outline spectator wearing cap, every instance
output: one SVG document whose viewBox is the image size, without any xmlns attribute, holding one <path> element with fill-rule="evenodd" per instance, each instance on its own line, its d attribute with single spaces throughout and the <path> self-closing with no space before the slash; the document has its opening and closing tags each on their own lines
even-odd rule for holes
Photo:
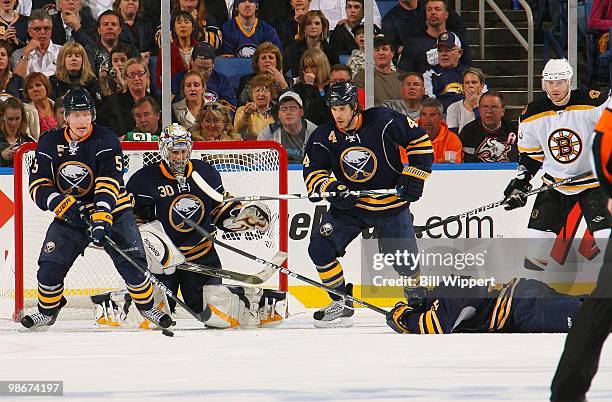
<svg viewBox="0 0 612 402">
<path fill-rule="evenodd" d="M 425 0 L 426 30 L 422 33 L 415 37 L 409 42 L 404 44 L 404 48 L 402 52 L 398 64 L 398 68 L 404 71 L 415 71 L 421 73 L 438 64 L 437 39 L 441 34 L 450 30 L 446 27 L 449 15 L 447 0 Z M 469 53 L 469 47 L 464 37 L 459 40 L 459 46 L 466 50 L 462 55 L 462 63 L 466 65 L 471 65 L 471 59 Z"/>
<path fill-rule="evenodd" d="M 279 48 L 282 48 L 280 40 L 274 28 L 256 17 L 256 13 L 259 5 L 259 0 L 235 0 L 234 4 L 237 14 L 234 18 L 226 22 L 222 28 L 223 43 L 220 49 L 221 54 L 238 57 L 252 57 L 258 45 L 264 42 L 269 41 Z"/>
<path fill-rule="evenodd" d="M 32 72 L 40 72 L 48 76 L 55 74 L 57 56 L 62 46 L 53 43 L 51 39 L 52 31 L 52 25 L 51 18 L 47 12 L 41 9 L 33 11 L 28 22 L 28 33 L 31 39 L 28 42 L 25 47 L 15 50 L 11 56 L 11 63 L 14 73 L 24 78 Z"/>
<path fill-rule="evenodd" d="M 89 8 L 82 5 L 82 0 L 57 0 L 58 9 L 56 13 L 51 16 L 53 26 L 52 41 L 59 45 L 63 45 L 68 42 L 73 41 L 78 42 L 86 48 L 95 45 L 95 32 L 97 24 Z"/>
<path fill-rule="evenodd" d="M 236 107 L 236 98 L 228 77 L 214 69 L 215 54 L 215 50 L 208 42 L 202 42 L 196 46 L 192 53 L 189 71 L 199 72 L 203 76 L 206 86 L 206 92 L 205 97 L 208 99 L 216 99 L 217 101 L 226 102 L 232 107 Z"/>
<path fill-rule="evenodd" d="M 99 39 L 95 45 L 86 48 L 91 65 L 94 72 L 98 77 L 101 72 L 101 69 L 105 69 L 104 74 L 107 74 L 111 67 L 110 58 L 110 52 L 119 44 L 119 36 L 121 32 L 121 16 L 113 10 L 107 10 L 102 13 L 98 19 L 98 26 L 97 30 Z M 125 44 L 129 51 L 128 58 L 136 57 L 140 53 L 131 45 Z"/>
<path fill-rule="evenodd" d="M 279 48 L 271 42 L 264 42 L 258 46 L 251 60 L 252 66 L 252 73 L 244 75 L 240 79 L 237 93 L 239 106 L 243 105 L 250 100 L 250 81 L 257 75 L 264 74 L 270 77 L 278 94 L 289 87 L 287 80 L 283 74 L 284 60 Z"/>
<path fill-rule="evenodd" d="M 406 115 L 417 122 L 420 115 L 420 111 L 421 103 L 425 95 L 423 76 L 418 73 L 414 72 L 403 73 L 401 78 L 402 82 L 401 93 L 401 98 L 386 101 L 381 105 Z"/>
<path fill-rule="evenodd" d="M 310 4 L 310 10 L 321 10 L 329 21 L 329 29 L 332 30 L 339 24 L 345 23 L 347 18 L 346 5 L 346 0 L 312 0 Z M 374 0 L 372 13 L 373 19 L 373 23 L 378 26 L 381 26 L 381 17 L 379 9 L 375 1 Z"/>
<path fill-rule="evenodd" d="M 393 49 L 383 34 L 378 34 L 374 40 L 374 60 L 375 64 L 374 77 L 374 106 L 381 106 L 386 100 L 393 99 L 398 99 L 401 95 L 400 90 L 402 83 L 399 78 L 398 74 L 395 70 L 392 62 L 393 54 Z M 365 70 L 361 69 L 355 77 L 354 80 L 355 85 L 361 88 L 365 88 Z"/>
<path fill-rule="evenodd" d="M 195 124 L 190 130 L 193 141 L 241 141 L 242 137 L 234 131 L 234 127 L 230 116 L 229 109 L 220 103 L 216 102 L 208 102 L 201 108 L 196 120 Z"/>
<path fill-rule="evenodd" d="M 339 59 L 338 55 L 335 51 L 328 43 L 329 28 L 327 19 L 321 11 L 317 10 L 311 10 L 303 16 L 300 22 L 300 27 L 297 39 L 288 46 L 285 53 L 285 72 L 292 75 L 292 77 L 297 78 L 299 71 L 299 62 L 304 53 L 309 49 L 316 48 L 321 50 L 326 56 L 330 65 L 339 63 Z"/>
<path fill-rule="evenodd" d="M 161 115 L 161 110 L 155 99 L 149 96 L 146 96 L 137 100 L 132 107 L 132 114 L 135 121 L 135 127 L 133 131 L 128 132 L 124 138 L 122 136 L 121 140 L 128 141 L 140 141 L 147 142 L 158 141 L 161 130 L 161 123 L 160 119 Z"/>
<path fill-rule="evenodd" d="M 337 25 L 330 33 L 330 37 L 329 41 L 331 46 L 338 55 L 350 55 L 353 50 L 358 48 L 357 46 L 353 30 L 362 23 L 364 15 L 364 4 L 363 0 L 346 0 L 346 5 L 345 9 L 346 15 L 346 19 Z"/>
<path fill-rule="evenodd" d="M 401 54 L 404 47 L 407 45 L 413 46 L 414 39 L 418 37 L 427 29 L 425 5 L 426 1 L 422 0 L 398 0 L 398 5 L 392 8 L 382 19 L 382 31 L 396 50 L 396 54 Z M 451 8 L 447 7 L 448 13 L 448 18 L 446 21 L 446 30 L 454 32 L 463 38 L 466 36 L 466 27 L 462 18 Z"/>
<path fill-rule="evenodd" d="M 425 99 L 421 104 L 421 109 L 418 124 L 428 133 L 434 149 L 434 163 L 462 163 L 462 144 L 459 138 L 456 134 L 449 130 L 443 119 L 443 111 L 441 103 L 435 99 Z"/>
<path fill-rule="evenodd" d="M 276 96 L 276 90 L 270 77 L 264 74 L 260 74 L 252 78 L 250 88 L 252 101 L 248 102 L 244 105 L 239 107 L 236 111 L 234 122 L 235 132 L 239 133 L 244 140 L 256 140 L 265 127 L 276 122 L 272 110 L 272 101 Z"/>
<path fill-rule="evenodd" d="M 517 129 L 516 125 L 504 118 L 505 107 L 503 95 L 496 91 L 487 91 L 480 98 L 480 117 L 466 125 L 461 131 L 461 137 L 465 162 L 503 162 L 518 161 L 517 136 Z"/>
<path fill-rule="evenodd" d="M 288 160 L 289 164 L 302 164 L 304 157 L 304 148 L 311 134 L 318 126 L 304 118 L 304 111 L 302 101 L 299 95 L 292 91 L 287 91 L 280 96 L 278 102 L 278 115 L 279 121 L 265 128 L 258 137 L 258 141 L 267 141 L 271 140 L 280 143 L 287 152 Z"/>
<path fill-rule="evenodd" d="M 437 44 L 439 57 L 439 63 L 424 73 L 425 92 L 427 96 L 436 98 L 441 102 L 444 107 L 444 111 L 453 103 L 463 99 L 462 87 L 463 79 L 463 73 L 467 67 L 459 62 L 462 52 L 461 43 L 456 35 L 451 32 L 444 32 L 439 36 Z"/>
<path fill-rule="evenodd" d="M 484 74 L 480 69 L 471 67 L 464 70 L 462 77 L 462 90 L 464 99 L 458 101 L 451 104 L 447 110 L 446 121 L 451 131 L 459 133 L 465 125 L 475 120 L 479 115 L 479 101 L 482 93 L 486 92 L 486 88 Z"/>
</svg>

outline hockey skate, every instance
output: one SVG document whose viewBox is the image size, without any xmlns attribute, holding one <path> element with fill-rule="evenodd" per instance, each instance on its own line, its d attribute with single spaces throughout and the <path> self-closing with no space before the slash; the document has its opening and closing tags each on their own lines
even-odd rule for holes
<svg viewBox="0 0 612 402">
<path fill-rule="evenodd" d="M 326 328 L 349 327 L 353 325 L 352 317 L 354 314 L 353 304 L 350 300 L 342 300 L 334 301 L 326 307 L 315 312 L 313 316 L 314 320 L 314 326 L 318 328 Z M 352 295 L 353 284 L 347 284 L 346 286 L 347 294 Z"/>
<path fill-rule="evenodd" d="M 43 330 L 54 324 L 60 312 L 61 308 L 65 306 L 67 302 L 65 298 L 62 296 L 59 307 L 54 315 L 46 315 L 39 312 L 29 315 L 23 317 L 20 322 L 26 328 L 34 330 L 38 329 Z"/>
<path fill-rule="evenodd" d="M 145 318 L 150 321 L 154 324 L 164 329 L 170 328 L 169 327 L 176 324 L 169 315 L 158 309 L 154 307 L 148 310 L 139 310 L 140 314 Z"/>
</svg>

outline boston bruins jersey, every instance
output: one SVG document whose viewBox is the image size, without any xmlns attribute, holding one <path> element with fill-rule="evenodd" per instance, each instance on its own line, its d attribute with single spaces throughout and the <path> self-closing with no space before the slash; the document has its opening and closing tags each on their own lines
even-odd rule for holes
<svg viewBox="0 0 612 402">
<path fill-rule="evenodd" d="M 585 149 L 586 145 L 601 114 L 605 107 L 606 96 L 598 91 L 590 91 L 572 90 L 568 105 L 562 106 L 556 106 L 545 95 L 529 104 L 524 114 L 520 117 L 518 147 L 520 153 L 542 163 L 542 168 L 545 173 L 543 177 L 544 184 L 548 184 L 586 172 L 590 170 L 589 154 Z M 599 186 L 595 176 L 591 175 L 581 180 L 557 188 L 562 194 L 576 194 L 586 189 Z"/>
<path fill-rule="evenodd" d="M 119 140 L 116 135 L 105 127 L 93 125 L 91 132 L 82 139 L 78 141 L 71 140 L 66 129 L 51 130 L 40 137 L 31 169 L 29 190 L 32 198 L 41 210 L 48 210 L 48 200 L 55 194 L 71 195 L 85 204 L 88 208 L 93 209 L 94 204 L 110 211 L 116 215 L 132 207 L 132 199 L 125 189 L 123 179 L 123 155 Z"/>
<path fill-rule="evenodd" d="M 213 166 L 203 161 L 192 159 L 187 164 L 186 180 L 183 186 L 169 171 L 163 163 L 146 166 L 135 173 L 127 183 L 127 189 L 134 196 L 135 202 L 134 211 L 136 216 L 146 221 L 160 220 L 165 232 L 184 255 L 187 261 L 193 261 L 207 254 L 213 247 L 213 243 L 205 238 L 182 220 L 188 217 L 214 235 L 216 225 L 221 225 L 224 220 L 228 218 L 234 209 L 242 207 L 240 203 L 219 203 L 211 199 L 197 186 L 191 175 L 193 171 L 197 171 L 208 184 L 221 194 L 229 195 L 224 191 L 220 175 Z"/>
<path fill-rule="evenodd" d="M 351 190 L 395 189 L 399 177 L 404 167 L 400 155 L 400 147 L 405 147 L 411 166 L 430 172 L 433 161 L 433 149 L 428 134 L 408 117 L 386 108 L 376 107 L 364 111 L 358 116 L 357 128 L 350 132 L 344 132 L 336 127 L 333 121 L 319 126 L 310 137 L 306 146 L 303 173 L 306 186 L 309 193 L 326 191 L 329 184 L 336 180 L 341 181 Z M 408 207 L 409 203 L 395 195 L 360 197 L 356 205 L 349 212 L 357 214 L 377 215 L 398 213 Z"/>
</svg>

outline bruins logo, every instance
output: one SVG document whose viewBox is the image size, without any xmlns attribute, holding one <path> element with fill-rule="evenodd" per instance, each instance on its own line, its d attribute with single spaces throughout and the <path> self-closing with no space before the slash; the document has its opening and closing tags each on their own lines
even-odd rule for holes
<svg viewBox="0 0 612 402">
<path fill-rule="evenodd" d="M 340 166 L 343 173 L 346 178 L 351 181 L 361 183 L 366 182 L 372 178 L 376 172 L 377 168 L 377 160 L 375 155 L 370 149 L 363 147 L 350 147 L 341 154 Z"/>
<path fill-rule="evenodd" d="M 59 166 L 56 181 L 58 187 L 62 193 L 72 195 L 77 198 L 86 195 L 91 189 L 94 182 L 93 177 L 93 173 L 90 167 L 81 162 L 73 161 L 67 161 Z"/>
<path fill-rule="evenodd" d="M 173 201 L 169 210 L 169 221 L 172 227 L 176 230 L 185 233 L 194 230 L 183 221 L 186 217 L 199 224 L 204 216 L 205 208 L 203 202 L 198 197 L 191 194 L 185 194 L 178 197 Z"/>
<path fill-rule="evenodd" d="M 589 96 L 591 99 L 595 99 L 599 97 L 601 94 L 601 92 L 596 90 L 590 90 L 589 92 Z"/>
<path fill-rule="evenodd" d="M 573 130 L 562 128 L 564 129 L 559 129 L 552 132 L 548 139 L 548 147 L 553 158 L 558 162 L 564 164 L 568 164 L 574 162 L 580 155 L 582 151 L 582 141 L 576 132 L 572 131 Z"/>
</svg>

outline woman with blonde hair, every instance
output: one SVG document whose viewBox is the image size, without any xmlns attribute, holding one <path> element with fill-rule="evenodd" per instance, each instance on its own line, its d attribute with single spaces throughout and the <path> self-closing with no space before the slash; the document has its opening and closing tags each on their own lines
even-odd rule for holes
<svg viewBox="0 0 612 402">
<path fill-rule="evenodd" d="M 229 110 L 220 103 L 216 102 L 209 102 L 203 106 L 197 116 L 195 125 L 190 130 L 193 141 L 241 141 L 242 137 L 237 133 L 234 132 L 234 127 L 231 120 Z"/>
<path fill-rule="evenodd" d="M 234 123 L 235 131 L 241 135 L 246 140 L 256 140 L 265 127 L 275 122 L 275 118 L 272 112 L 272 100 L 276 98 L 276 90 L 272 78 L 265 74 L 259 74 L 252 79 L 250 84 L 251 94 L 251 101 L 238 108 L 235 115 Z"/>
<path fill-rule="evenodd" d="M 189 128 L 193 127 L 196 123 L 196 118 L 205 102 L 204 96 L 206 88 L 204 80 L 202 76 L 199 72 L 191 71 L 185 74 L 181 87 L 182 99 L 172 105 L 172 121 L 181 125 L 184 127 Z"/>
<path fill-rule="evenodd" d="M 329 80 L 331 67 L 325 54 L 319 48 L 311 48 L 304 53 L 300 61 L 299 82 L 294 85 L 293 89 L 301 98 L 304 104 L 304 117 L 319 126 L 330 118 L 330 113 L 326 103 L 327 92 L 329 87 Z"/>
<path fill-rule="evenodd" d="M 303 16 L 300 22 L 297 39 L 288 46 L 285 53 L 286 59 L 285 71 L 287 72 L 291 70 L 291 74 L 294 78 L 298 76 L 300 65 L 300 61 L 303 55 L 307 50 L 315 48 L 320 49 L 326 56 L 330 65 L 339 64 L 339 57 L 335 50 L 328 44 L 329 22 L 321 10 L 311 10 Z"/>
<path fill-rule="evenodd" d="M 238 89 L 238 102 L 239 106 L 244 104 L 249 101 L 250 95 L 250 82 L 257 74 L 264 74 L 269 76 L 273 79 L 273 84 L 276 88 L 277 93 L 283 91 L 289 87 L 288 83 L 283 74 L 283 56 L 278 47 L 271 42 L 264 42 L 257 46 L 252 58 L 252 73 L 245 75 L 241 77 Z"/>
<path fill-rule="evenodd" d="M 0 167 L 13 167 L 15 153 L 22 144 L 28 142 L 35 142 L 34 138 L 27 134 L 27 123 L 26 114 L 23 103 L 15 97 L 11 97 L 1 103 L 0 118 Z"/>
<path fill-rule="evenodd" d="M 52 93 L 50 98 L 55 99 L 63 96 L 72 89 L 86 89 L 90 94 L 96 103 L 101 102 L 102 98 L 98 80 L 92 69 L 86 52 L 82 45 L 76 42 L 71 41 L 66 43 L 58 53 L 56 71 L 49 79 L 52 86 Z"/>
</svg>

